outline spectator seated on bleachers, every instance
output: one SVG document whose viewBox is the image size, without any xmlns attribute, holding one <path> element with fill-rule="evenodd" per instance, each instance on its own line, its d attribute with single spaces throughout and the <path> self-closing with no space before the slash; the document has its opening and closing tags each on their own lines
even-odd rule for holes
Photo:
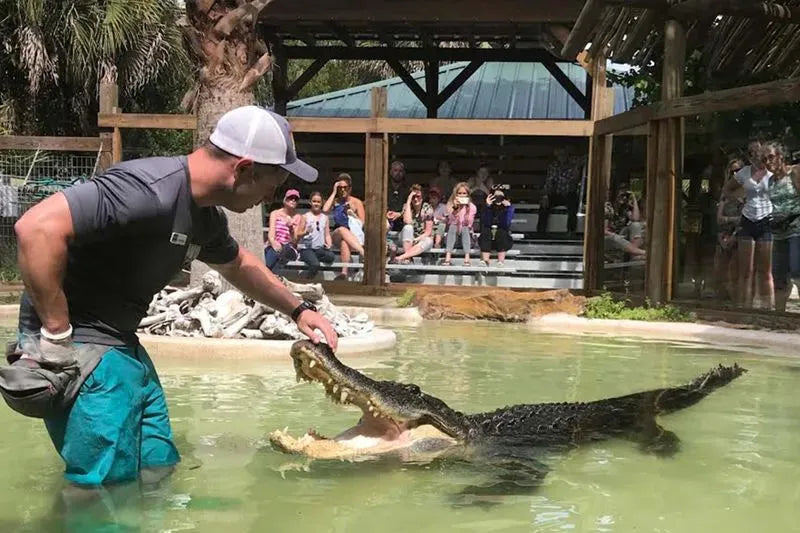
<svg viewBox="0 0 800 533">
<path fill-rule="evenodd" d="M 404 252 L 393 258 L 393 261 L 403 264 L 409 263 L 411 258 L 419 255 L 431 249 L 433 245 L 432 233 L 433 229 L 433 210 L 429 204 L 423 201 L 421 184 L 414 184 L 408 197 L 403 212 L 404 225 L 401 232 L 401 239 Z"/>
<path fill-rule="evenodd" d="M 266 244 L 265 257 L 266 266 L 271 270 L 278 271 L 288 262 L 296 260 L 298 256 L 296 245 L 299 235 L 300 221 L 302 217 L 295 211 L 299 200 L 299 192 L 294 189 L 288 189 L 285 194 L 282 207 L 271 212 L 269 217 L 268 240 Z"/>
<path fill-rule="evenodd" d="M 434 247 L 440 247 L 444 239 L 448 216 L 447 211 L 447 204 L 442 201 L 443 197 L 442 190 L 435 186 L 431 186 L 428 192 L 428 202 L 433 210 L 433 235 Z"/>
<path fill-rule="evenodd" d="M 332 242 L 339 247 L 343 265 L 340 273 L 335 279 L 348 279 L 348 264 L 351 258 L 351 251 L 363 257 L 364 251 L 364 237 L 363 226 L 365 219 L 365 212 L 363 202 L 350 194 L 352 187 L 352 180 L 349 174 L 341 173 L 338 181 L 334 184 L 332 193 L 326 201 L 322 211 L 330 215 L 333 220 Z"/>
<path fill-rule="evenodd" d="M 606 203 L 605 210 L 605 236 L 604 241 L 606 261 L 611 262 L 622 262 L 626 260 L 625 253 L 629 257 L 635 259 L 644 259 L 646 255 L 646 251 L 639 247 L 636 243 L 641 243 L 641 225 L 638 223 L 630 222 L 622 227 L 621 231 L 624 235 L 616 231 L 615 220 L 620 221 L 616 211 L 611 203 Z M 630 240 L 625 237 L 630 236 Z"/>
<path fill-rule="evenodd" d="M 513 245 L 513 239 L 510 232 L 510 227 L 514 212 L 514 208 L 510 201 L 505 195 L 505 185 L 493 185 L 491 192 L 486 199 L 486 205 L 481 215 L 481 227 L 479 239 L 479 245 L 481 252 L 481 266 L 489 266 L 491 251 L 498 251 L 498 266 L 504 266 L 506 253 Z"/>
<path fill-rule="evenodd" d="M 315 277 L 322 263 L 329 265 L 335 261 L 335 253 L 331 250 L 332 242 L 328 218 L 322 211 L 322 194 L 316 191 L 311 194 L 310 201 L 311 209 L 302 216 L 299 230 L 300 240 L 298 245 L 300 259 L 309 267 L 301 273 L 301 278 L 310 279 Z"/>
<path fill-rule="evenodd" d="M 466 183 L 462 182 L 455 186 L 446 207 L 448 225 L 446 243 L 446 254 L 442 265 L 447 266 L 451 265 L 451 258 L 457 239 L 460 238 L 462 248 L 465 254 L 463 265 L 470 266 L 471 234 L 477 208 L 470 200 L 470 190 Z"/>
</svg>

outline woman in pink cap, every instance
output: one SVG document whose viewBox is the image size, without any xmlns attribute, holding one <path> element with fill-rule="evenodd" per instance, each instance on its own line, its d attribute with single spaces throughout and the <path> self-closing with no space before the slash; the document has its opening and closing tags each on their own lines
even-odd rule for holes
<svg viewBox="0 0 800 533">
<path fill-rule="evenodd" d="M 297 260 L 299 255 L 295 245 L 301 236 L 301 217 L 297 212 L 297 207 L 300 195 L 296 189 L 290 189 L 284 194 L 283 207 L 272 211 L 269 218 L 268 239 L 265 255 L 266 266 L 271 270 L 279 269 L 290 261 Z"/>
</svg>

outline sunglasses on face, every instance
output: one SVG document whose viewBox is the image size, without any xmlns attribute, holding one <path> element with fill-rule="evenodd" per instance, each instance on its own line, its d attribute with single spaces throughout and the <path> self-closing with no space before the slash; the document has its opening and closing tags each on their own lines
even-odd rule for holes
<svg viewBox="0 0 800 533">
<path fill-rule="evenodd" d="M 299 201 L 299 197 L 295 196 L 291 196 L 286 198 L 287 201 Z"/>
</svg>

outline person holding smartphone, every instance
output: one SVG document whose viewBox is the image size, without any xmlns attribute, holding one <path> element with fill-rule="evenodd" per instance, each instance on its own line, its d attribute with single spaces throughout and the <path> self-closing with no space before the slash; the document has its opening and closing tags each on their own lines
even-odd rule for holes
<svg viewBox="0 0 800 533">
<path fill-rule="evenodd" d="M 461 239 L 462 248 L 465 254 L 463 265 L 470 266 L 470 257 L 472 228 L 477 209 L 470 197 L 470 189 L 465 181 L 457 184 L 454 188 L 447 205 L 447 218 L 448 225 L 446 241 L 446 254 L 442 266 L 451 266 L 451 258 L 457 238 Z"/>
</svg>

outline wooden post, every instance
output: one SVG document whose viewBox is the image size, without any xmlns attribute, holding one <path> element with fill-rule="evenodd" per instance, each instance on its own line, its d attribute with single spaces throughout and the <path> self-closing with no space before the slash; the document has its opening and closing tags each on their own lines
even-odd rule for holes
<svg viewBox="0 0 800 533">
<path fill-rule="evenodd" d="M 118 88 L 116 83 L 101 81 L 99 88 L 99 114 L 109 114 L 114 112 L 114 109 L 118 107 Z M 98 172 L 109 168 L 114 162 L 114 151 L 113 147 L 114 141 L 114 133 L 111 129 L 101 128 L 99 136 L 103 146 L 112 146 L 112 152 L 102 151 L 98 164 Z"/>
<path fill-rule="evenodd" d="M 283 46 L 274 46 L 275 65 L 272 71 L 272 87 L 275 112 L 281 115 L 286 115 L 288 100 L 288 58 L 285 50 Z"/>
<path fill-rule="evenodd" d="M 383 287 L 385 283 L 386 261 L 386 223 L 388 159 L 388 134 L 379 132 L 366 133 L 365 158 L 365 209 L 366 213 L 365 230 L 364 285 L 372 287 Z M 385 117 L 387 112 L 387 92 L 385 86 L 371 89 L 371 114 L 372 118 Z"/>
<path fill-rule="evenodd" d="M 439 62 L 436 60 L 425 61 L 425 76 L 426 84 L 425 91 L 426 95 L 425 104 L 427 112 L 427 118 L 437 118 L 439 103 Z"/>
<path fill-rule="evenodd" d="M 117 164 L 123 160 L 123 149 L 122 144 L 121 129 L 118 127 L 114 127 L 112 137 L 112 163 Z M 112 108 L 112 113 L 117 114 L 122 111 L 117 107 Z"/>
<path fill-rule="evenodd" d="M 647 194 L 653 198 L 648 203 L 647 221 L 649 238 L 645 286 L 647 298 L 653 303 L 669 302 L 673 295 L 673 283 L 678 259 L 677 255 L 679 191 L 683 162 L 682 152 L 683 134 L 683 118 L 670 118 L 658 120 L 656 141 L 648 143 L 648 150 L 656 148 L 656 155 L 648 154 L 648 184 L 655 186 Z M 686 39 L 685 29 L 678 21 L 669 20 L 665 23 L 664 40 L 665 49 L 662 76 L 662 101 L 674 100 L 682 95 Z"/>
<path fill-rule="evenodd" d="M 599 289 L 602 283 L 604 260 L 604 215 L 608 186 L 610 179 L 613 135 L 596 135 L 590 137 L 587 180 L 586 214 L 584 224 L 584 289 L 589 292 Z M 591 115 L 594 121 L 610 116 L 613 112 L 613 89 L 606 87 L 606 57 L 598 56 L 592 64 Z"/>
</svg>

